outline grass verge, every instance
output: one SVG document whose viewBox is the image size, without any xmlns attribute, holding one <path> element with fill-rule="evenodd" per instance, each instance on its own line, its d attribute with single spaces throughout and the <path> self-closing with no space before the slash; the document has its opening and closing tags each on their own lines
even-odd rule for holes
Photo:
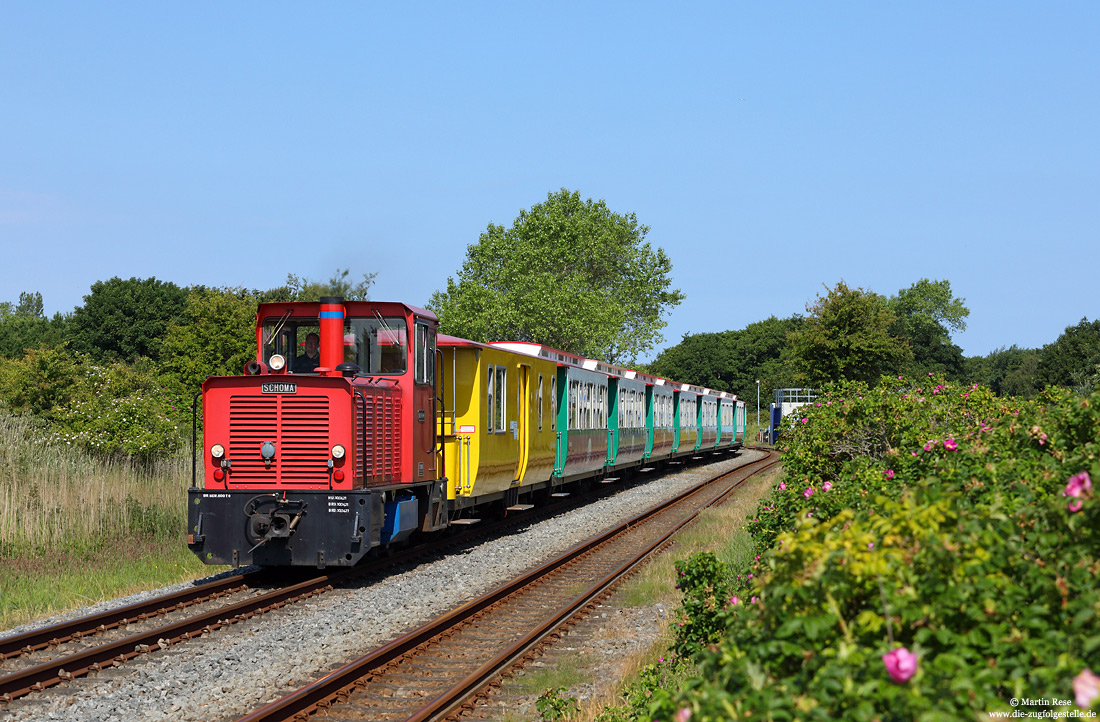
<svg viewBox="0 0 1100 722">
<path fill-rule="evenodd" d="M 140 463 L 124 458 L 94 456 L 71 446 L 52 443 L 33 419 L 8 414 L 0 407 L 0 630 L 108 599 L 212 574 L 222 569 L 202 565 L 187 548 L 182 535 L 186 526 L 186 491 L 191 478 L 190 457 L 170 457 L 155 463 Z"/>
<path fill-rule="evenodd" d="M 101 601 L 209 575 L 223 569 L 203 565 L 188 549 L 182 538 L 131 537 L 98 549 L 75 549 L 39 552 L 5 553 L 0 558 L 0 629 L 6 629 Z"/>
<path fill-rule="evenodd" d="M 778 466 L 769 470 L 752 478 L 725 505 L 702 512 L 694 523 L 678 535 L 671 550 L 647 563 L 624 587 L 618 599 L 626 606 L 647 607 L 659 604 L 670 610 L 679 607 L 680 596 L 674 587 L 676 578 L 675 563 L 699 552 L 712 551 L 733 570 L 747 569 L 752 563 L 751 538 L 744 528 L 746 520 L 754 513 L 760 501 L 783 474 Z M 571 719 L 577 722 L 592 722 L 602 715 L 604 719 L 618 719 L 615 708 L 626 704 L 633 685 L 641 687 L 657 678 L 662 685 L 677 684 L 676 678 L 663 678 L 659 660 L 665 657 L 672 637 L 667 627 L 670 618 L 666 615 L 661 633 L 648 650 L 634 654 L 623 662 L 628 674 L 616 688 L 598 688 L 596 694 L 582 705 L 579 713 Z"/>
</svg>

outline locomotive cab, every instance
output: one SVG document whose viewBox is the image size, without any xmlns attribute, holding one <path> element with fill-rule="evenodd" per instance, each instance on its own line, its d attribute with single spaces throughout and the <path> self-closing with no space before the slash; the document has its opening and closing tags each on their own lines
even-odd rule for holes
<svg viewBox="0 0 1100 722">
<path fill-rule="evenodd" d="M 261 304 L 256 319 L 257 356 L 241 376 L 209 377 L 202 388 L 203 442 L 202 480 L 195 478 L 189 493 L 189 545 L 200 558 L 210 564 L 352 566 L 373 547 L 401 542 L 420 529 L 432 531 L 447 525 L 436 435 L 436 317 L 430 312 L 400 303 L 350 302 L 329 296 L 316 303 Z"/>
</svg>

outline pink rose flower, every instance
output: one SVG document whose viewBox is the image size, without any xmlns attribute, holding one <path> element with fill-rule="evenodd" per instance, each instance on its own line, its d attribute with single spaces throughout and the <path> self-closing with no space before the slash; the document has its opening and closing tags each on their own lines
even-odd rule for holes
<svg viewBox="0 0 1100 722">
<path fill-rule="evenodd" d="M 823 485 L 823 490 L 827 492 L 831 489 L 833 485 L 830 481 L 826 481 Z"/>
<path fill-rule="evenodd" d="M 735 605 L 739 604 L 741 600 L 736 596 L 732 596 L 730 599 L 730 603 L 731 605 Z"/>
<path fill-rule="evenodd" d="M 1083 501 L 1081 501 L 1081 497 L 1091 498 L 1091 491 L 1092 489 L 1091 480 L 1087 472 L 1082 472 L 1070 478 L 1063 493 L 1064 496 L 1073 497 L 1076 499 L 1068 504 L 1069 511 L 1075 513 L 1079 511 L 1083 508 Z"/>
<path fill-rule="evenodd" d="M 787 487 L 786 486 L 785 482 L 780 482 L 779 487 L 780 490 L 785 491 Z"/>
<path fill-rule="evenodd" d="M 808 418 L 804 417 L 801 419 L 801 423 L 805 424 L 808 423 Z"/>
<path fill-rule="evenodd" d="M 1082 472 L 1069 478 L 1063 495 L 1073 497 L 1078 497 L 1090 492 L 1092 487 L 1090 478 L 1087 472 Z"/>
<path fill-rule="evenodd" d="M 886 477 L 888 480 L 892 480 L 895 476 L 895 472 L 891 469 L 887 469 L 884 473 Z"/>
<path fill-rule="evenodd" d="M 1073 678 L 1072 687 L 1075 694 L 1075 701 L 1078 707 L 1085 709 L 1089 709 L 1092 703 L 1100 694 L 1100 677 L 1092 673 L 1090 669 L 1086 669 Z"/>
<path fill-rule="evenodd" d="M 808 499 L 815 493 L 813 487 L 809 487 L 804 490 L 803 494 L 804 498 Z"/>
<path fill-rule="evenodd" d="M 882 656 L 883 661 L 891 677 L 898 682 L 905 682 L 915 674 L 918 662 L 917 657 L 904 647 L 900 647 Z"/>
<path fill-rule="evenodd" d="M 957 450 L 957 443 L 952 437 L 943 441 L 945 449 L 950 450 L 948 451 L 953 451 Z"/>
<path fill-rule="evenodd" d="M 692 715 L 690 708 L 681 708 L 676 715 L 676 722 L 688 722 Z"/>
</svg>

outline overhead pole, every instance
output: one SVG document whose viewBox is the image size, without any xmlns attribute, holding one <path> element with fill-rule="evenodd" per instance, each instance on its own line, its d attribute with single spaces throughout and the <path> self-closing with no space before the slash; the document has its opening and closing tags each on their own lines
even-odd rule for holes
<svg viewBox="0 0 1100 722">
<path fill-rule="evenodd" d="M 760 421 L 760 380 L 758 379 L 756 380 L 757 390 L 757 427 L 759 427 Z"/>
</svg>

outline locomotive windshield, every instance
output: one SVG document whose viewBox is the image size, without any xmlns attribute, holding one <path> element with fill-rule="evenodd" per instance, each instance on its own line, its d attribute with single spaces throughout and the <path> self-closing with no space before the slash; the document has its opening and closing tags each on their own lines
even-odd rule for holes
<svg viewBox="0 0 1100 722">
<path fill-rule="evenodd" d="M 372 317 L 346 319 L 343 337 L 344 361 L 357 364 L 363 374 L 404 374 L 408 366 L 408 342 L 407 325 L 404 317 Z M 287 360 L 290 370 L 296 373 L 312 373 L 318 365 L 318 344 L 320 328 L 316 319 L 288 318 L 266 318 L 263 325 L 263 359 L 267 363 L 272 355 L 280 354 Z"/>
<path fill-rule="evenodd" d="M 364 374 L 404 374 L 408 365 L 408 338 L 406 320 L 400 317 L 378 317 L 372 318 L 351 318 L 345 326 L 344 348 L 345 360 L 358 364 Z"/>
</svg>

